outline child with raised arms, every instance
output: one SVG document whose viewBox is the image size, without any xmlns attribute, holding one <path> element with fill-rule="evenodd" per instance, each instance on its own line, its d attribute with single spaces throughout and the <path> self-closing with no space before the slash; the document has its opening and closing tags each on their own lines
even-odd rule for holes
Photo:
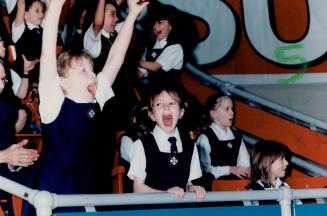
<svg viewBox="0 0 327 216">
<path fill-rule="evenodd" d="M 39 92 L 40 96 L 40 114 L 43 125 L 44 147 L 41 160 L 38 168 L 33 177 L 31 187 L 60 194 L 85 194 L 94 193 L 96 184 L 94 177 L 97 169 L 97 159 L 103 155 L 98 155 L 101 150 L 97 141 L 98 135 L 97 124 L 104 104 L 113 94 L 111 86 L 123 62 L 133 30 L 135 20 L 142 9 L 147 6 L 148 2 L 138 3 L 138 0 L 129 0 L 129 14 L 123 26 L 112 47 L 103 70 L 96 76 L 93 70 L 91 56 L 85 52 L 76 53 L 63 52 L 56 61 L 56 45 L 59 17 L 65 0 L 51 0 L 44 25 L 42 51 L 40 62 Z M 59 211 L 79 211 L 83 209 L 62 209 Z"/>
</svg>

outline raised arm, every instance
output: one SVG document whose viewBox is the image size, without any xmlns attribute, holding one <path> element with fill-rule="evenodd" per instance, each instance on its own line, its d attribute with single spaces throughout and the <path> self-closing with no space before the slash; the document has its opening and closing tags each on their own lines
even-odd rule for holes
<svg viewBox="0 0 327 216">
<path fill-rule="evenodd" d="M 101 30 L 104 22 L 105 3 L 105 0 L 98 0 L 98 3 L 94 18 L 93 31 L 95 38 Z"/>
<path fill-rule="evenodd" d="M 103 72 L 107 79 L 110 83 L 112 85 L 122 65 L 129 45 L 133 31 L 134 23 L 137 17 L 142 10 L 142 9 L 146 7 L 149 3 L 148 1 L 128 0 L 129 13 L 127 17 L 124 22 L 123 26 L 113 44 L 110 50 L 107 60 L 103 69 Z"/>
<path fill-rule="evenodd" d="M 40 80 L 39 78 L 40 85 L 45 85 L 50 84 L 53 79 L 59 75 L 57 75 L 56 52 L 56 47 L 58 27 L 59 19 L 62 7 L 65 1 L 66 0 L 51 0 L 50 4 L 48 8 L 48 12 L 45 18 L 44 25 L 42 40 L 42 47 L 40 63 Z"/>
<path fill-rule="evenodd" d="M 14 24 L 16 27 L 21 25 L 24 21 L 25 7 L 25 0 L 18 0 L 17 3 L 17 10 L 14 22 Z"/>
</svg>

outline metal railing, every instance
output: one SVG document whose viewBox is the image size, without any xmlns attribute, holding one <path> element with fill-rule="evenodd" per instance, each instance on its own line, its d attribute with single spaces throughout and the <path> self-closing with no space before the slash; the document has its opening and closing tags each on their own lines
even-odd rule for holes
<svg viewBox="0 0 327 216">
<path fill-rule="evenodd" d="M 327 134 L 327 123 L 320 120 L 294 110 L 273 102 L 264 98 L 260 97 L 245 90 L 228 82 L 223 81 L 204 72 L 200 70 L 188 62 L 185 67 L 191 74 L 201 80 L 204 84 L 213 86 L 218 87 L 223 91 L 228 94 L 232 95 L 239 98 L 244 101 L 247 101 L 251 106 L 265 107 L 265 109 L 277 115 L 287 119 L 295 122 L 301 125 L 324 134 Z"/>
<path fill-rule="evenodd" d="M 26 200 L 36 208 L 37 216 L 48 216 L 52 215 L 52 210 L 59 207 L 102 206 L 136 205 L 143 204 L 156 204 L 179 203 L 197 203 L 195 195 L 196 194 L 187 192 L 183 199 L 179 199 L 175 196 L 171 194 L 163 192 L 161 193 L 143 193 L 121 194 L 91 195 L 60 195 L 44 191 L 40 191 L 31 189 L 22 185 L 0 176 L 0 189 L 20 197 L 25 200 Z M 239 191 L 217 192 L 208 192 L 205 199 L 205 202 L 218 202 L 264 200 L 275 200 L 279 201 L 282 216 L 292 216 L 291 205 L 291 200 L 313 198 L 323 198 L 327 197 L 327 189 L 300 189 L 296 190 L 286 187 L 282 187 L 279 189 L 256 191 Z"/>
</svg>

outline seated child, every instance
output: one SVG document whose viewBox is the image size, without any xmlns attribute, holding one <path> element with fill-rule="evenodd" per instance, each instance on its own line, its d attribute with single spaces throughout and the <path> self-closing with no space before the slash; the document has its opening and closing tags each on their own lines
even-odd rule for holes
<svg viewBox="0 0 327 216">
<path fill-rule="evenodd" d="M 280 143 L 274 141 L 264 140 L 256 143 L 252 150 L 251 159 L 251 183 L 247 187 L 248 189 L 253 190 L 263 190 L 276 189 L 282 186 L 290 186 L 282 180 L 285 176 L 288 164 L 288 159 L 290 151 L 286 146 Z M 260 201 L 259 204 L 277 204 L 277 201 Z M 254 204 L 256 205 L 259 203 L 255 201 Z"/>
<path fill-rule="evenodd" d="M 198 201 L 202 201 L 205 197 L 205 191 L 203 187 L 191 184 L 192 180 L 198 178 L 202 175 L 196 146 L 190 139 L 188 135 L 182 132 L 181 128 L 178 128 L 177 124 L 184 114 L 184 103 L 173 85 L 165 84 L 164 80 L 161 85 L 155 85 L 150 94 L 148 105 L 149 116 L 156 124 L 151 134 L 146 135 L 137 140 L 133 145 L 130 169 L 127 176 L 134 181 L 134 192 L 155 192 L 166 191 L 175 195 L 179 198 L 184 197 L 184 191 L 191 192 L 195 192 Z"/>
<path fill-rule="evenodd" d="M 240 133 L 233 129 L 231 129 L 234 119 L 233 101 L 229 96 L 223 93 L 219 93 L 211 96 L 207 99 L 206 106 L 206 112 L 211 122 L 209 126 L 199 137 L 197 141 L 197 144 L 199 148 L 200 154 L 201 167 L 203 171 L 211 180 L 216 179 L 239 179 L 248 178 L 250 174 L 250 157 L 242 137 Z"/>
</svg>

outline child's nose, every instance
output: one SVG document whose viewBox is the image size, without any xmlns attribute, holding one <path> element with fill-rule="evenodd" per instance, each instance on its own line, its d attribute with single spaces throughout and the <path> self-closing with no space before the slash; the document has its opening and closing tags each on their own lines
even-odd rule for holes
<svg viewBox="0 0 327 216">
<path fill-rule="evenodd" d="M 285 158 L 284 161 L 285 166 L 287 166 L 289 163 Z"/>
</svg>

